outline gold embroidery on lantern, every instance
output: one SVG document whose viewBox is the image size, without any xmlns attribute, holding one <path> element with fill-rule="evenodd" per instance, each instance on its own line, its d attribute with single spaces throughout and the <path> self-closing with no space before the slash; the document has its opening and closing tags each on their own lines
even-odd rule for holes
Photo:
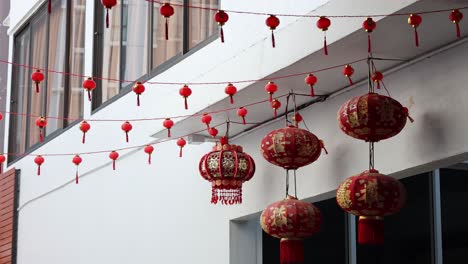
<svg viewBox="0 0 468 264">
<path fill-rule="evenodd" d="M 278 208 L 274 208 L 271 216 L 270 217 L 272 221 L 272 224 L 270 225 L 280 228 L 287 225 L 286 208 L 283 206 L 282 206 Z"/>
<path fill-rule="evenodd" d="M 337 192 L 337 201 L 341 208 L 350 208 L 352 205 L 351 197 L 351 193 L 349 189 L 348 189 L 352 182 L 352 180 L 351 179 L 347 179 L 339 188 Z"/>
</svg>

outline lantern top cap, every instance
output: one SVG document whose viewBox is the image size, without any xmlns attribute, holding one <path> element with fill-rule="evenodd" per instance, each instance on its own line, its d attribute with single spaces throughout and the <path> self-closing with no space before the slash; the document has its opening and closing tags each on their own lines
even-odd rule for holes
<svg viewBox="0 0 468 264">
<path fill-rule="evenodd" d="M 288 194 L 285 198 L 284 200 L 298 200 L 297 197 L 293 196 Z"/>
</svg>

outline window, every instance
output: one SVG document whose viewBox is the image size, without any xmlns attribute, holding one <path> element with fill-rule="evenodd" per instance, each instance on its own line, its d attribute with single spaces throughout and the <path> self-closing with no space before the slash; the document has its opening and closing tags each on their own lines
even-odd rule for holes
<svg viewBox="0 0 468 264">
<path fill-rule="evenodd" d="M 84 69 L 84 40 L 85 18 L 85 0 L 52 0 L 52 14 L 48 14 L 45 4 L 24 26 L 14 39 L 14 63 L 30 65 L 36 68 L 42 68 L 82 74 Z M 41 85 L 41 93 L 36 93 L 30 77 L 33 70 L 18 66 L 13 66 L 11 112 L 25 113 L 29 116 L 12 115 L 10 119 L 9 153 L 22 153 L 39 142 L 39 131 L 35 125 L 35 118 L 30 116 L 56 116 L 68 118 L 81 118 L 83 104 L 81 83 L 83 79 L 60 74 L 46 73 L 46 79 Z M 59 119 L 48 119 L 48 124 L 45 130 L 45 135 L 49 136 L 68 126 L 70 121 Z M 9 161 L 14 160 L 18 157 L 10 157 Z"/>
<path fill-rule="evenodd" d="M 105 10 L 100 1 L 96 1 L 96 20 L 101 22 L 95 24 L 94 63 L 94 75 L 110 79 L 135 80 L 148 79 L 163 68 L 167 68 L 169 64 L 174 63 L 176 58 L 182 58 L 187 52 L 217 33 L 217 26 L 213 19 L 215 11 L 200 9 L 186 8 L 179 6 L 174 6 L 175 14 L 169 18 L 169 39 L 165 40 L 165 19 L 159 13 L 160 5 L 149 1 L 134 1 L 124 0 L 119 2 L 109 13 L 110 17 L 110 23 L 109 28 L 105 28 Z M 97 80 L 97 88 L 93 95 L 93 105 L 94 109 L 118 94 L 123 89 L 128 88 L 134 84 L 130 82 L 121 83 L 117 81 Z M 183 0 L 184 4 L 217 9 L 219 0 Z M 178 4 L 182 1 L 171 1 Z"/>
</svg>

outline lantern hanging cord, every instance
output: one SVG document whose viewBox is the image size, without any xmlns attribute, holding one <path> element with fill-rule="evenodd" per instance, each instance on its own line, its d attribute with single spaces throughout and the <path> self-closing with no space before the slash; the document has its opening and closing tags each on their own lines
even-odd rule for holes
<svg viewBox="0 0 468 264">
<path fill-rule="evenodd" d="M 371 78 L 372 72 L 371 66 L 372 60 L 371 54 L 370 54 L 367 60 L 368 70 L 368 89 L 369 93 L 373 93 L 374 91 L 373 83 Z"/>
<path fill-rule="evenodd" d="M 399 16 L 408 16 L 412 14 L 416 13 L 420 15 L 424 14 L 428 14 L 448 12 L 452 11 L 454 9 L 460 9 L 458 10 L 468 9 L 468 6 L 462 6 L 457 8 L 443 9 L 422 11 L 416 12 L 408 12 L 385 14 L 379 14 L 357 15 L 318 15 L 296 14 L 283 14 L 279 13 L 273 14 L 274 13 L 255 12 L 249 11 L 231 10 L 227 10 L 223 9 L 224 12 L 231 13 L 267 16 L 272 15 L 286 17 L 296 17 L 315 18 L 319 18 L 323 16 L 330 18 L 359 18 L 376 17 Z M 189 8 L 190 9 L 197 9 L 213 11 L 219 11 L 219 8 L 206 7 L 193 5 L 187 5 L 180 3 L 171 3 L 172 6 Z M 163 5 L 168 1 L 150 0 L 143 0 L 149 2 L 160 4 Z"/>
<path fill-rule="evenodd" d="M 373 170 L 374 168 L 375 163 L 374 156 L 374 142 L 369 142 L 369 170 Z"/>
<path fill-rule="evenodd" d="M 294 170 L 294 176 L 293 174 L 294 178 L 294 186 L 295 198 L 299 197 L 297 195 L 297 187 L 296 174 L 296 170 Z"/>
<path fill-rule="evenodd" d="M 288 197 L 289 193 L 289 170 L 286 169 L 286 197 Z"/>
</svg>

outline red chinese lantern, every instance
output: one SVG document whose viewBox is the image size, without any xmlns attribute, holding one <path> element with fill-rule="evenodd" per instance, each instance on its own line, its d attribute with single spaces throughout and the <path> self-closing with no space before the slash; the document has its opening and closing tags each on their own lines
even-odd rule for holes
<svg viewBox="0 0 468 264">
<path fill-rule="evenodd" d="M 240 107 L 237 112 L 238 116 L 240 116 L 242 119 L 244 126 L 246 123 L 246 122 L 245 118 L 248 113 L 248 110 L 246 108 L 242 107 Z"/>
<path fill-rule="evenodd" d="M 316 24 L 318 28 L 324 32 L 324 54 L 327 55 L 328 55 L 327 43 L 326 38 L 326 32 L 330 26 L 331 25 L 331 21 L 327 17 L 321 16 L 317 22 Z"/>
<path fill-rule="evenodd" d="M 75 155 L 72 160 L 72 162 L 76 165 L 76 169 L 75 182 L 77 184 L 79 184 L 79 178 L 78 167 L 81 163 L 82 162 L 82 158 L 78 155 Z"/>
<path fill-rule="evenodd" d="M 88 96 L 88 100 L 91 101 L 92 101 L 92 98 L 91 93 L 96 87 L 96 82 L 91 78 L 87 78 L 87 79 L 83 81 L 82 85 L 83 87 L 87 92 Z"/>
<path fill-rule="evenodd" d="M 192 90 L 186 85 L 185 85 L 179 90 L 179 94 L 184 98 L 185 105 L 185 109 L 188 109 L 188 105 L 187 98 L 192 94 Z"/>
<path fill-rule="evenodd" d="M 272 46 L 274 49 L 276 45 L 275 42 L 274 30 L 279 26 L 280 22 L 279 18 L 274 15 L 270 15 L 266 20 L 266 24 L 269 28 L 271 31 Z"/>
<path fill-rule="evenodd" d="M 383 217 L 397 213 L 404 205 L 406 198 L 406 192 L 404 186 L 397 180 L 391 177 L 381 174 L 376 170 L 372 169 L 346 179 L 339 187 L 336 195 L 337 203 L 341 208 L 349 213 L 359 216 L 358 229 L 358 244 L 380 244 L 384 243 L 384 224 Z"/>
<path fill-rule="evenodd" d="M 463 18 L 463 13 L 462 13 L 457 9 L 453 10 L 452 10 L 449 16 L 449 19 L 455 24 L 456 28 L 456 34 L 457 38 L 460 38 L 461 36 L 459 23 Z"/>
<path fill-rule="evenodd" d="M 295 122 L 295 126 L 298 127 L 298 125 L 302 120 L 303 122 L 303 117 L 301 116 L 299 112 L 296 112 L 293 118 L 294 122 Z"/>
<path fill-rule="evenodd" d="M 39 69 L 32 73 L 31 77 L 32 81 L 36 84 L 36 93 L 39 93 L 39 86 L 42 81 L 44 81 L 45 77 L 45 76 Z"/>
<path fill-rule="evenodd" d="M 408 19 L 408 24 L 412 26 L 414 30 L 415 46 L 418 47 L 419 47 L 419 38 L 417 29 L 422 22 L 422 18 L 420 15 L 416 14 L 410 14 L 409 18 Z"/>
<path fill-rule="evenodd" d="M 145 91 L 145 87 L 141 82 L 137 82 L 133 87 L 132 89 L 133 91 L 137 96 L 137 106 L 140 106 L 140 95 Z"/>
<path fill-rule="evenodd" d="M 174 16 L 174 8 L 168 3 L 164 3 L 166 4 L 161 5 L 160 10 L 160 14 L 165 17 L 165 39 L 168 40 L 169 30 L 168 24 L 169 16 L 170 18 L 173 14 Z"/>
<path fill-rule="evenodd" d="M 173 127 L 174 123 L 170 118 L 166 118 L 163 123 L 163 126 L 167 129 L 168 133 L 168 136 L 170 139 L 171 135 L 171 128 Z"/>
<path fill-rule="evenodd" d="M 314 87 L 314 86 L 317 82 L 317 77 L 312 74 L 310 74 L 305 78 L 305 82 L 310 88 L 310 95 L 311 97 L 315 96 Z"/>
<path fill-rule="evenodd" d="M 151 157 L 154 150 L 154 147 L 151 145 L 147 145 L 146 147 L 145 145 L 144 151 L 147 155 L 148 153 L 148 164 L 152 165 L 151 164 Z"/>
<path fill-rule="evenodd" d="M 363 22 L 362 26 L 364 30 L 368 33 L 368 53 L 371 53 L 371 38 L 370 33 L 371 33 L 375 30 L 376 26 L 376 22 L 371 18 L 369 17 Z"/>
<path fill-rule="evenodd" d="M 212 127 L 208 130 L 208 132 L 214 139 L 218 134 L 218 130 L 216 128 Z"/>
<path fill-rule="evenodd" d="M 42 117 L 37 118 L 35 123 L 36 125 L 40 130 L 40 142 L 42 142 L 44 141 L 44 137 L 43 130 L 47 125 L 47 119 L 41 116 Z"/>
<path fill-rule="evenodd" d="M 233 104 L 234 102 L 233 97 L 237 92 L 237 88 L 231 83 L 229 83 L 225 89 L 225 93 L 230 97 L 230 103 Z"/>
<path fill-rule="evenodd" d="M 271 236 L 281 239 L 280 244 L 280 264 L 297 264 L 304 263 L 304 245 L 303 240 L 313 235 L 319 231 L 322 221 L 322 216 L 320 210 L 312 204 L 299 200 L 295 197 L 289 195 L 283 200 L 269 205 L 262 213 L 260 219 L 260 223 L 263 230 Z"/>
<path fill-rule="evenodd" d="M 202 115 L 201 121 L 202 123 L 206 124 L 208 131 L 210 128 L 210 123 L 212 120 L 212 119 L 211 115 L 210 115 L 206 113 Z"/>
<path fill-rule="evenodd" d="M 3 120 L 3 115 L 0 111 L 0 120 Z"/>
<path fill-rule="evenodd" d="M 86 139 L 86 134 L 90 129 L 91 127 L 89 123 L 85 121 L 81 121 L 83 122 L 81 123 L 79 129 L 80 127 L 80 129 L 83 133 L 82 139 L 82 143 L 84 144 Z"/>
<path fill-rule="evenodd" d="M 343 75 L 348 78 L 349 84 L 352 85 L 353 85 L 353 81 L 352 81 L 351 77 L 354 73 L 354 70 L 352 66 L 348 64 L 348 65 L 345 66 L 343 70 Z"/>
<path fill-rule="evenodd" d="M 355 97 L 345 102 L 340 108 L 338 112 L 338 120 L 341 130 L 346 134 L 352 137 L 369 142 L 377 142 L 397 135 L 405 126 L 408 115 L 405 111 L 404 107 L 397 101 L 389 97 L 375 93 L 368 93 L 364 95 Z"/>
<path fill-rule="evenodd" d="M 38 167 L 37 171 L 37 175 L 40 176 L 41 174 L 41 168 L 42 164 L 46 161 L 45 160 L 41 155 L 39 155 L 35 157 L 34 161 L 37 165 Z"/>
<path fill-rule="evenodd" d="M 272 103 L 271 101 L 271 106 L 274 110 L 274 116 L 276 119 L 277 115 L 277 111 L 281 106 L 281 102 L 278 100 L 277 99 L 273 99 Z"/>
<path fill-rule="evenodd" d="M 106 9 L 106 28 L 109 28 L 109 10 L 110 10 L 115 6 L 117 5 L 117 0 L 101 0 L 102 4 Z"/>
<path fill-rule="evenodd" d="M 252 178 L 255 172 L 255 164 L 253 159 L 248 154 L 244 152 L 241 146 L 231 145 L 227 143 L 227 139 L 222 141 L 224 142 L 216 144 L 213 148 L 213 150 L 202 157 L 199 164 L 199 169 L 201 176 L 212 184 L 212 194 L 211 203 L 216 204 L 220 201 L 223 204 L 228 205 L 238 204 L 242 203 L 242 184 Z"/>
<path fill-rule="evenodd" d="M 113 169 L 115 172 L 116 168 L 116 161 L 119 157 L 119 153 L 115 151 L 113 151 L 109 154 L 109 158 L 113 161 Z"/>
<path fill-rule="evenodd" d="M 261 151 L 264 158 L 269 162 L 275 165 L 283 168 L 287 170 L 295 170 L 299 168 L 310 164 L 319 158 L 323 144 L 315 135 L 308 131 L 294 126 L 289 126 L 287 127 L 275 130 L 269 133 L 262 139 L 261 146 Z"/>
<path fill-rule="evenodd" d="M 129 142 L 129 136 L 128 134 L 132 129 L 133 128 L 131 124 L 127 121 L 125 122 L 121 125 L 121 129 L 125 132 L 126 136 L 126 142 Z"/>
<path fill-rule="evenodd" d="M 269 101 L 272 102 L 273 98 L 273 94 L 278 91 L 278 86 L 272 81 L 270 81 L 270 83 L 269 81 L 265 87 L 265 91 L 269 94 Z"/>
<path fill-rule="evenodd" d="M 3 165 L 6 160 L 6 158 L 4 154 L 0 154 L 0 174 L 3 173 Z"/>
<path fill-rule="evenodd" d="M 176 141 L 178 142 L 176 142 L 180 149 L 179 152 L 179 157 L 183 157 L 182 156 L 183 147 L 186 145 L 186 140 L 184 138 L 180 138 Z"/>
<path fill-rule="evenodd" d="M 223 27 L 225 23 L 229 20 L 229 17 L 227 13 L 221 10 L 219 10 L 215 15 L 214 19 L 218 24 L 220 28 L 220 34 L 221 42 L 224 43 L 224 36 Z"/>
<path fill-rule="evenodd" d="M 372 81 L 377 84 L 377 89 L 380 89 L 381 87 L 381 83 L 383 80 L 383 74 L 381 72 L 377 71 L 376 71 L 372 74 L 371 79 Z"/>
</svg>

